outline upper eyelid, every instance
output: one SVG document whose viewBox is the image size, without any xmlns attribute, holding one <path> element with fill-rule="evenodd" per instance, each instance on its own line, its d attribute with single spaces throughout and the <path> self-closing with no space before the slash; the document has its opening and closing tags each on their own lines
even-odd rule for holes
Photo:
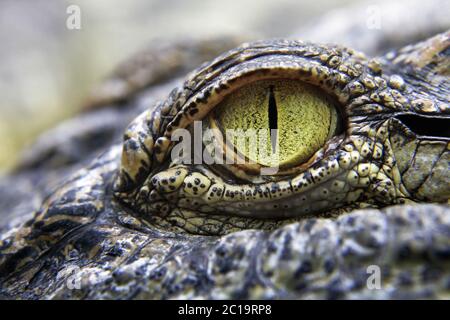
<svg viewBox="0 0 450 320">
<path fill-rule="evenodd" d="M 206 74 L 215 74 L 220 73 L 236 65 L 245 61 L 249 61 L 255 58 L 271 55 L 289 55 L 302 57 L 306 57 L 313 59 L 320 57 L 321 52 L 317 51 L 319 48 L 329 52 L 325 52 L 331 55 L 348 56 L 354 53 L 354 51 L 344 48 L 338 49 L 332 46 L 325 47 L 321 47 L 317 45 L 313 45 L 307 42 L 290 40 L 276 40 L 274 41 L 261 41 L 248 44 L 244 44 L 237 48 L 229 51 L 221 55 L 205 66 L 201 68 L 195 73 L 195 77 L 202 77 Z M 316 60 L 323 62 L 320 58 Z"/>
<path fill-rule="evenodd" d="M 252 71 L 258 72 L 264 69 L 263 65 L 258 65 L 252 70 L 246 70 L 241 66 L 251 64 L 260 59 L 266 58 L 266 69 L 272 72 L 278 66 L 286 70 L 280 70 L 279 78 L 288 72 L 297 73 L 298 79 L 321 87 L 338 98 L 344 105 L 349 97 L 345 92 L 345 88 L 352 81 L 352 77 L 342 71 L 336 70 L 337 65 L 327 66 L 332 56 L 340 56 L 340 64 L 345 64 L 345 70 L 356 78 L 362 71 L 352 68 L 353 64 L 361 65 L 359 56 L 354 62 L 349 60 L 354 52 L 350 50 L 331 47 L 314 46 L 309 43 L 282 41 L 285 47 L 273 49 L 268 49 L 262 46 L 254 51 L 250 45 L 240 50 L 236 49 L 214 60 L 210 64 L 191 74 L 191 76 L 177 92 L 173 92 L 162 108 L 171 114 L 164 121 L 160 136 L 156 139 L 155 144 L 164 154 L 168 147 L 172 131 L 179 128 L 186 128 L 192 121 L 202 119 L 192 111 L 200 104 L 209 105 L 209 109 L 204 110 L 200 115 L 205 115 L 218 103 L 210 103 L 209 99 L 212 95 L 212 91 L 220 88 L 220 84 L 225 85 L 232 79 L 241 79 Z M 227 88 L 221 96 L 225 96 L 237 88 Z M 326 74 L 329 86 L 319 78 Z M 292 65 L 288 66 L 287 57 L 291 57 Z M 232 68 L 242 69 L 241 74 Z M 235 63 L 228 62 L 231 58 Z M 220 83 L 221 77 L 225 81 Z M 163 157 L 158 158 L 161 162 Z M 279 57 L 282 51 L 283 56 Z M 315 77 L 314 72 L 318 72 Z"/>
<path fill-rule="evenodd" d="M 271 43 L 268 45 L 262 45 L 267 42 L 258 42 L 251 44 L 245 44 L 218 57 L 205 66 L 195 70 L 185 82 L 184 87 L 193 93 L 201 90 L 207 83 L 212 81 L 217 77 L 224 73 L 231 68 L 251 61 L 255 59 L 270 56 L 290 56 L 294 57 L 305 58 L 311 61 L 315 61 L 323 65 L 326 64 L 323 57 L 327 55 L 327 60 L 333 57 L 339 57 L 339 64 L 345 62 L 355 51 L 344 48 L 328 47 L 323 47 L 300 41 L 290 41 L 280 40 L 279 42 Z M 327 67 L 334 68 L 338 66 L 334 64 Z"/>
</svg>

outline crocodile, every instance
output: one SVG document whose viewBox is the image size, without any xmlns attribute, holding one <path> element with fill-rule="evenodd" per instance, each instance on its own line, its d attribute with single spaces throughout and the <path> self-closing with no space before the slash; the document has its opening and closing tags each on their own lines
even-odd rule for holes
<svg viewBox="0 0 450 320">
<path fill-rule="evenodd" d="M 94 91 L 83 114 L 46 133 L 25 154 L 16 171 L 0 180 L 2 215 L 0 226 L 0 297 L 4 299 L 322 299 L 449 298 L 450 288 L 450 183 L 449 32 L 445 32 L 374 58 L 346 46 L 285 39 L 244 42 L 238 37 L 209 40 L 187 40 L 174 44 L 160 44 L 130 59 Z M 181 162 L 171 153 L 177 146 L 173 138 L 179 129 L 192 133 L 199 121 L 201 133 L 212 126 L 263 123 L 280 128 L 279 150 L 290 154 L 278 162 L 232 163 Z M 215 141 L 211 145 L 247 156 L 247 151 Z M 271 121 L 270 107 L 276 108 L 276 121 Z M 122 137 L 123 123 L 129 123 Z"/>
</svg>

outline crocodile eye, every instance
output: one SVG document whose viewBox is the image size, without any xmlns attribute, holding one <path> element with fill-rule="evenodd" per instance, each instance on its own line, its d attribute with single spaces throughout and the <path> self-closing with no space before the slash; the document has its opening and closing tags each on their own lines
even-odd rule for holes
<svg viewBox="0 0 450 320">
<path fill-rule="evenodd" d="M 262 166 L 286 168 L 305 163 L 332 137 L 336 134 L 340 126 L 339 114 L 331 98 L 323 90 L 298 80 L 284 79 L 276 80 L 262 80 L 244 86 L 228 95 L 215 109 L 210 118 L 213 127 L 219 128 L 232 144 L 233 149 L 241 156 Z"/>
<path fill-rule="evenodd" d="M 124 204 L 136 210 L 152 223 L 169 227 L 174 226 L 193 233 L 217 234 L 241 224 L 259 228 L 260 219 L 296 217 L 339 207 L 356 201 L 369 180 L 366 173 L 373 167 L 368 163 L 356 167 L 370 151 L 369 142 L 358 136 L 356 143 L 351 143 L 352 132 L 350 104 L 366 106 L 367 99 L 358 99 L 366 89 L 357 79 L 364 72 L 363 57 L 348 49 L 286 40 L 247 43 L 220 56 L 191 73 L 181 86 L 174 89 L 167 99 L 133 120 L 125 134 L 120 171 L 114 186 L 115 196 Z M 208 220 L 199 226 L 201 218 Z"/>
</svg>

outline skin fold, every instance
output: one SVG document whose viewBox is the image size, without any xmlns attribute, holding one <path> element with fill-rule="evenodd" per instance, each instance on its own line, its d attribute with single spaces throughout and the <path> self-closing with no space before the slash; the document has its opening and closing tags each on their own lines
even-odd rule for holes
<svg viewBox="0 0 450 320">
<path fill-rule="evenodd" d="M 15 173 L 2 179 L 0 188 L 15 195 L 17 202 L 4 207 L 0 227 L 0 296 L 5 299 L 70 298 L 134 298 L 141 299 L 192 298 L 448 298 L 449 289 L 450 215 L 448 204 L 450 186 L 449 165 L 449 55 L 450 33 L 446 32 L 379 57 L 370 57 L 347 47 L 290 40 L 277 40 L 241 43 L 241 39 L 223 39 L 164 47 L 164 58 L 154 52 L 153 59 L 180 59 L 176 52 L 193 52 L 201 45 L 211 61 L 203 64 L 187 59 L 179 66 L 166 62 L 174 76 L 168 80 L 163 63 L 133 84 L 132 75 L 138 63 L 125 64 L 105 82 L 88 103 L 85 120 L 74 119 L 65 126 L 72 133 L 59 141 L 42 139 L 30 151 Z M 224 98 L 256 80 L 290 79 L 307 83 L 335 101 L 343 127 L 306 162 L 285 170 L 281 175 L 257 175 L 235 167 L 172 163 L 170 152 L 174 145 L 170 138 L 177 128 L 191 129 L 194 121 L 207 119 Z M 380 271 L 381 287 L 376 290 L 366 284 L 373 268 Z M 89 156 L 79 160 L 71 150 L 82 145 Z M 105 120 L 100 127 L 88 124 L 95 116 Z M 113 83 L 123 91 L 108 94 Z M 78 133 L 79 121 L 85 122 L 86 131 Z M 2 204 L 7 202 L 9 194 L 5 191 L 0 200 Z M 177 77 L 185 69 L 192 70 L 188 76 Z M 122 138 L 120 127 L 130 122 Z M 88 144 L 95 136 L 97 143 Z"/>
</svg>

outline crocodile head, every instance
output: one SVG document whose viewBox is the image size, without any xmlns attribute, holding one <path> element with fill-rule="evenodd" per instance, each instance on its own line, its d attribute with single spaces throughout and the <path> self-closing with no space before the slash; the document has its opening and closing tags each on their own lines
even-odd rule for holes
<svg viewBox="0 0 450 320">
<path fill-rule="evenodd" d="M 449 160 L 450 120 L 448 72 L 450 36 L 448 32 L 373 59 L 349 48 L 290 40 L 280 40 L 246 43 L 221 55 L 195 70 L 161 102 L 153 103 L 127 127 L 123 143 L 111 145 L 99 156 L 68 177 L 45 198 L 33 217 L 21 226 L 7 225 L 0 241 L 0 293 L 7 298 L 263 298 L 438 297 L 448 293 L 450 238 L 450 212 L 447 206 L 450 193 Z M 274 147 L 270 155 L 253 157 L 247 146 L 219 139 L 224 130 L 240 126 L 249 129 L 277 129 L 274 141 L 270 130 L 263 136 L 269 139 L 256 148 Z M 383 287 L 375 291 L 367 282 L 371 270 L 379 270 Z M 231 154 L 229 162 L 198 160 L 198 149 L 202 155 Z"/>
</svg>

